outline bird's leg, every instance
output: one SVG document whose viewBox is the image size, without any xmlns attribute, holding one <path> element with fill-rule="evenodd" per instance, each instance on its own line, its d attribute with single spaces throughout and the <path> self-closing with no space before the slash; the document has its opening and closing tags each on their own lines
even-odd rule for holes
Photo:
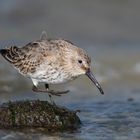
<svg viewBox="0 0 140 140">
<path fill-rule="evenodd" d="M 43 92 L 43 93 L 47 91 L 45 90 L 41 90 L 36 87 L 38 86 L 33 85 L 32 91 L 33 90 L 35 92 Z M 51 104 L 56 105 L 52 98 L 52 96 L 48 93 L 51 103 Z M 45 84 L 45 88 L 48 90 L 49 89 L 49 85 L 47 84 Z"/>
<path fill-rule="evenodd" d="M 56 105 L 53 99 L 51 94 L 49 93 L 48 93 L 50 100 L 50 101 L 52 105 Z M 49 85 L 47 84 L 45 84 L 45 87 L 48 91 L 49 89 Z"/>
<path fill-rule="evenodd" d="M 37 86 L 33 85 L 32 91 L 33 90 L 35 92 L 43 92 L 56 96 L 62 96 L 60 95 L 65 94 L 69 92 L 69 90 L 65 91 L 59 91 L 49 90 L 49 88 L 47 88 L 47 90 L 38 89 Z"/>
</svg>

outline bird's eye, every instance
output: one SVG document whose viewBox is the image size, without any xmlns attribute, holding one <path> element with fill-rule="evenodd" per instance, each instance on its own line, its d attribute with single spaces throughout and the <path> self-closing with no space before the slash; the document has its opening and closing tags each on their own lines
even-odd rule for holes
<svg viewBox="0 0 140 140">
<path fill-rule="evenodd" d="M 81 65 L 82 61 L 82 60 L 78 60 L 78 61 Z"/>
</svg>

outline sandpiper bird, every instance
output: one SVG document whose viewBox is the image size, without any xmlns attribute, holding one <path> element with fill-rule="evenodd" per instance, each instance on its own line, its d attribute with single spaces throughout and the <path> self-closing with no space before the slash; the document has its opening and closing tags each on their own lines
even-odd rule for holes
<svg viewBox="0 0 140 140">
<path fill-rule="evenodd" d="M 103 95 L 104 93 L 100 85 L 95 78 L 91 71 L 90 67 L 91 63 L 91 59 L 83 49 L 77 47 L 72 43 L 69 41 L 62 39 L 49 39 L 43 35 L 42 35 L 41 39 L 30 43 L 20 48 L 13 46 L 9 48 L 3 49 L 0 50 L 1 55 L 15 67 L 23 76 L 31 78 L 32 82 L 33 82 L 33 86 L 32 90 L 36 92 L 45 92 L 52 95 L 60 96 L 63 94 L 67 93 L 69 91 L 58 91 L 50 90 L 49 88 L 49 84 L 55 84 L 64 83 L 73 80 L 79 76 L 84 74 L 87 75 L 96 86 Z M 44 82 L 46 88 L 44 89 L 39 89 L 38 87 L 38 83 L 40 82 Z"/>
</svg>

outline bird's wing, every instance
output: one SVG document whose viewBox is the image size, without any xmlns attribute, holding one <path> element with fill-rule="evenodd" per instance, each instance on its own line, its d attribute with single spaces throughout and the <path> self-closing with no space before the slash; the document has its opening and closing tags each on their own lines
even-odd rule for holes
<svg viewBox="0 0 140 140">
<path fill-rule="evenodd" d="M 4 49 L 0 50 L 0 52 L 6 60 L 10 62 L 16 69 L 18 69 L 21 74 L 27 75 L 35 72 L 37 67 L 44 62 L 44 58 L 46 62 L 48 58 L 53 51 L 51 51 L 50 47 L 52 47 L 47 41 L 45 42 L 40 41 L 36 41 L 31 43 L 30 43 L 21 48 L 19 48 L 15 46 L 13 46 L 7 49 Z"/>
</svg>

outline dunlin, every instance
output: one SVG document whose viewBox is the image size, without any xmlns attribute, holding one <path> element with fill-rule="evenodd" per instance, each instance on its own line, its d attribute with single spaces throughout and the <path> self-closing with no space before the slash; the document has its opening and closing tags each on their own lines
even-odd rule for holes
<svg viewBox="0 0 140 140">
<path fill-rule="evenodd" d="M 1 55 L 15 67 L 23 76 L 31 78 L 32 82 L 33 82 L 33 86 L 32 90 L 36 92 L 44 92 L 48 93 L 52 95 L 61 96 L 59 95 L 69 92 L 67 91 L 58 91 L 50 90 L 49 88 L 49 84 L 55 84 L 64 83 L 73 80 L 83 74 L 87 75 L 96 86 L 103 95 L 104 93 L 100 85 L 95 78 L 91 71 L 91 59 L 86 52 L 82 49 L 77 47 L 72 43 L 69 41 L 62 39 L 49 39 L 45 37 L 43 34 L 42 38 L 36 41 L 29 43 L 26 45 L 20 48 L 16 46 L 13 46 L 9 48 L 3 49 L 0 50 Z M 41 82 L 45 83 L 45 85 L 46 89 L 39 89 L 38 87 L 38 83 Z"/>
</svg>

